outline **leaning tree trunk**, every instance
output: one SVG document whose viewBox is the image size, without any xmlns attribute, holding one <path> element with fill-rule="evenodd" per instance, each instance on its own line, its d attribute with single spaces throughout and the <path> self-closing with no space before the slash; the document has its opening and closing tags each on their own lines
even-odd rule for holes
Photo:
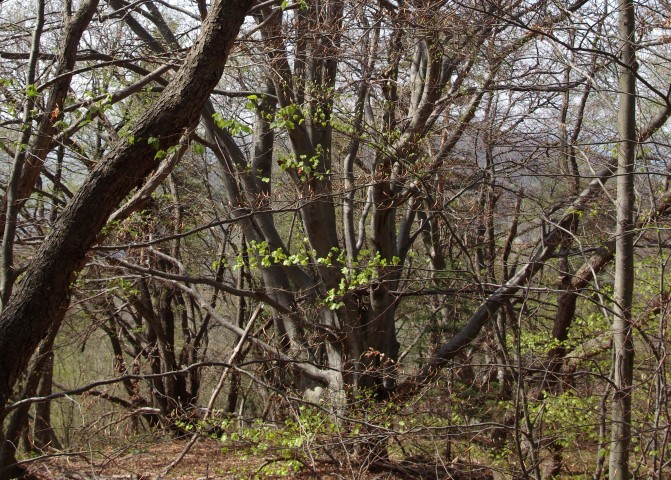
<svg viewBox="0 0 671 480">
<path fill-rule="evenodd" d="M 182 67 L 151 109 L 146 112 L 131 130 L 132 142 L 128 137 L 120 140 L 98 164 L 68 205 L 31 263 L 0 316 L 0 410 L 4 407 L 16 381 L 40 341 L 63 315 L 68 305 L 69 287 L 85 261 L 85 257 L 114 209 L 139 182 L 157 167 L 156 150 L 148 141 L 152 136 L 159 139 L 158 149 L 165 150 L 177 143 L 184 130 L 195 125 L 208 95 L 220 80 L 228 55 L 253 0 L 223 0 L 213 5 L 203 25 L 200 37 L 190 51 Z M 7 473 L 0 473 L 0 478 L 7 477 Z"/>
<path fill-rule="evenodd" d="M 612 407 L 611 448 L 609 463 L 609 479 L 626 480 L 629 476 L 628 460 L 631 434 L 631 412 L 634 350 L 633 350 L 631 310 L 632 304 L 634 273 L 633 219 L 634 197 L 633 177 L 636 141 L 635 104 L 636 97 L 635 86 L 636 68 L 634 42 L 635 24 L 633 0 L 619 0 L 620 69 L 619 94 L 618 139 L 617 216 L 616 241 L 616 265 L 614 289 L 613 349 L 614 394 Z"/>
</svg>

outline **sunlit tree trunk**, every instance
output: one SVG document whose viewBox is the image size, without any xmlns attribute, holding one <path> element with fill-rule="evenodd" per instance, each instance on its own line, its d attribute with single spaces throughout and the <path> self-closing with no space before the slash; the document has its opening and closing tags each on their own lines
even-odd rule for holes
<svg viewBox="0 0 671 480">
<path fill-rule="evenodd" d="M 634 199 L 634 163 L 636 143 L 635 104 L 635 73 L 636 66 L 634 44 L 634 34 L 635 26 L 633 0 L 620 0 L 619 5 L 620 66 L 619 95 L 618 142 L 617 213 L 616 246 L 616 263 L 614 295 L 613 349 L 614 392 L 612 408 L 611 447 L 609 466 L 609 476 L 611 480 L 629 479 L 628 459 L 631 435 L 631 404 L 634 352 L 633 348 L 631 311 L 634 275 L 633 217 Z"/>
</svg>

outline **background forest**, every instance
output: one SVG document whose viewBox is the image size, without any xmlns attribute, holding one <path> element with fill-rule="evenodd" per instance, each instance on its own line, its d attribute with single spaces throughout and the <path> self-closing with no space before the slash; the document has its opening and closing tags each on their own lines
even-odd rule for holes
<svg viewBox="0 0 671 480">
<path fill-rule="evenodd" d="M 670 331 L 670 225 L 671 6 L 666 0 L 634 1 L 472 0 L 266 0 L 0 0 L 0 441 L 0 478 L 42 478 L 36 468 L 56 458 L 83 459 L 90 479 L 118 458 L 145 451 L 151 445 L 180 445 L 151 473 L 185 478 L 473 478 L 671 478 Z M 181 462 L 204 443 L 217 446 L 188 469 Z M 244 461 L 206 472 L 207 461 L 234 455 Z"/>
</svg>

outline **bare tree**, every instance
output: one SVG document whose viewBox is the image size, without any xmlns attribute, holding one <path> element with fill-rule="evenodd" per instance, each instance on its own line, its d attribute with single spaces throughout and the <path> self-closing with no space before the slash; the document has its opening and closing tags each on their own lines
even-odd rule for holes
<svg viewBox="0 0 671 480">
<path fill-rule="evenodd" d="M 613 348 L 613 371 L 614 387 L 612 413 L 612 444 L 610 452 L 609 471 L 609 479 L 625 480 L 629 478 L 629 448 L 631 441 L 631 418 L 633 379 L 634 347 L 633 342 L 632 307 L 634 284 L 634 174 L 637 143 L 636 118 L 636 87 L 635 20 L 634 3 L 630 1 L 623 1 L 618 4 L 620 52 L 620 67 L 618 117 L 618 141 L 616 258 L 614 292 Z"/>
<path fill-rule="evenodd" d="M 156 147 L 150 139 L 158 138 L 158 150 L 166 150 L 177 143 L 184 130 L 193 126 L 207 97 L 218 81 L 241 25 L 251 5 L 250 1 L 222 1 L 213 6 L 203 26 L 199 40 L 192 49 L 179 72 L 154 106 L 141 117 L 132 131 L 135 141 L 121 140 L 91 173 L 88 179 L 62 213 L 54 228 L 25 274 L 24 280 L 7 302 L 0 318 L 1 367 L 0 390 L 0 403 L 4 406 L 17 379 L 40 341 L 65 313 L 71 281 L 81 267 L 87 253 L 110 215 L 122 199 L 145 177 L 157 167 Z M 12 473 L 5 469 L 4 476 L 10 478 Z"/>
<path fill-rule="evenodd" d="M 666 249 L 663 229 L 655 239 L 646 231 L 669 212 L 669 196 L 659 194 L 667 148 L 664 126 L 671 112 L 664 66 L 664 21 L 652 4 L 637 49 L 648 61 L 633 71 L 642 127 L 624 142 L 615 118 L 626 104 L 617 98 L 618 67 L 623 66 L 611 4 L 580 0 L 565 6 L 544 2 L 379 2 L 340 1 L 231 3 L 178 5 L 169 2 L 110 0 L 100 4 L 88 30 L 65 63 L 42 48 L 35 68 L 41 96 L 35 97 L 36 130 L 49 119 L 46 149 L 27 142 L 26 160 L 36 160 L 30 171 L 20 168 L 27 188 L 9 191 L 3 249 L 6 307 L 0 318 L 0 387 L 8 414 L 5 430 L 10 452 L 21 435 L 14 416 L 27 426 L 30 405 L 55 398 L 47 389 L 50 340 L 57 348 L 77 331 L 81 336 L 80 349 L 89 352 L 93 337 L 109 345 L 110 356 L 88 386 L 54 384 L 72 395 L 87 392 L 128 416 L 137 430 L 144 420 L 151 429 L 219 428 L 213 400 L 203 407 L 201 394 L 216 367 L 231 369 L 215 387 L 228 391 L 228 414 L 284 421 L 291 400 L 313 401 L 345 423 L 349 414 L 384 411 L 388 404 L 412 412 L 419 393 L 444 395 L 445 428 L 456 451 L 466 430 L 486 453 L 492 440 L 513 475 L 543 476 L 545 457 L 554 456 L 550 475 L 561 475 L 563 458 L 571 458 L 571 421 L 551 433 L 551 424 L 573 394 L 589 409 L 598 395 L 605 422 L 582 431 L 600 430 L 584 458 L 604 468 L 592 450 L 603 446 L 611 388 L 603 371 L 611 338 L 600 325 L 611 313 L 610 288 L 615 241 L 623 238 L 613 203 L 617 159 L 609 145 L 637 143 L 649 174 L 637 187 L 650 196 L 650 211 L 637 210 L 638 253 L 659 268 L 648 256 L 649 246 Z M 389 464 L 384 450 L 392 428 L 371 420 L 357 450 L 367 463 Z M 659 327 L 629 319 L 645 340 L 645 367 L 663 359 L 662 315 Z M 26 72 L 31 31 L 23 31 L 21 48 L 0 53 Z M 30 123 L 0 111 L 0 133 L 13 140 L 25 132 L 11 131 Z M 216 41 L 230 49 L 240 23 L 243 32 L 226 64 L 214 51 Z M 241 337 L 245 339 L 235 366 L 220 361 Z M 50 88 L 69 73 L 70 94 L 52 95 Z M 655 445 L 662 445 L 663 412 L 657 408 Z M 23 96 L 5 87 L 2 95 L 22 108 Z M 9 161 L 23 157 L 4 142 L 2 156 Z M 114 393 L 98 389 L 98 381 L 120 384 Z M 637 465 L 648 461 L 658 449 L 648 446 Z M 34 360 L 31 369 L 24 367 L 46 331 Z M 240 7 L 241 11 L 222 24 L 226 10 Z M 261 312 L 244 331 L 247 314 Z M 652 438 L 643 429 L 628 437 Z"/>
</svg>

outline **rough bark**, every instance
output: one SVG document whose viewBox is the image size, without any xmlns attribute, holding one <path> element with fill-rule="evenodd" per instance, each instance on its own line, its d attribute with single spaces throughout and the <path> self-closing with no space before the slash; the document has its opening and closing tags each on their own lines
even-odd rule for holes
<svg viewBox="0 0 671 480">
<path fill-rule="evenodd" d="M 177 142 L 184 131 L 195 124 L 209 94 L 216 85 L 221 75 L 229 53 L 252 1 L 248 0 L 229 0 L 214 4 L 204 24 L 198 40 L 189 53 L 184 64 L 168 87 L 162 92 L 155 105 L 142 116 L 131 131 L 133 139 L 122 138 L 99 163 L 70 202 L 33 260 L 0 317 L 0 405 L 4 405 L 17 378 L 41 339 L 67 308 L 70 284 L 85 261 L 86 255 L 113 210 L 128 193 L 160 163 L 155 159 L 156 149 L 147 142 L 150 137 L 159 138 L 159 149 L 166 149 Z"/>
</svg>

